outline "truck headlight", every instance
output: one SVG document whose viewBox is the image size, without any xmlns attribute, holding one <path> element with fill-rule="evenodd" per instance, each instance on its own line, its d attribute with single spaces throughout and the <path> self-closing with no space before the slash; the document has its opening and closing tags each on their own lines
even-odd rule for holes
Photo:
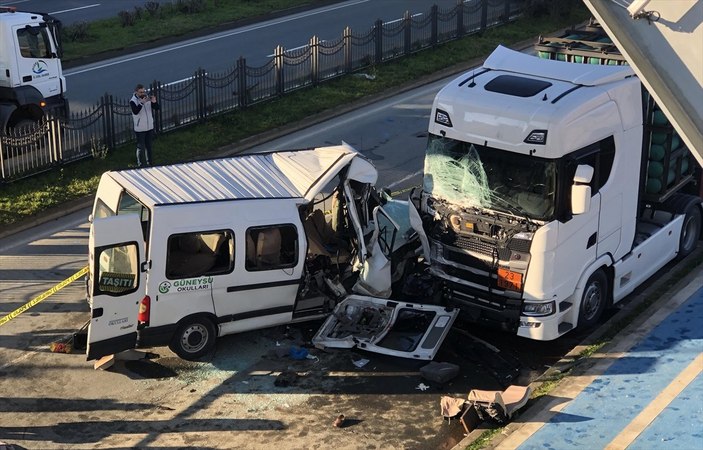
<svg viewBox="0 0 703 450">
<path fill-rule="evenodd" d="M 544 303 L 540 303 L 524 302 L 523 305 L 522 314 L 526 316 L 531 316 L 535 317 L 551 315 L 555 313 L 556 307 L 555 301 Z"/>
</svg>

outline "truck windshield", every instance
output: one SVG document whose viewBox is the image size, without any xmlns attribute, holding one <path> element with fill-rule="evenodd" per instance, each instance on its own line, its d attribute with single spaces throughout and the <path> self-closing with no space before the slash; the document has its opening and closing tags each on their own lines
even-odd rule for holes
<svg viewBox="0 0 703 450">
<path fill-rule="evenodd" d="M 519 216 L 542 221 L 547 221 L 553 218 L 555 210 L 556 161 L 524 155 L 438 136 L 430 134 L 425 160 L 423 189 L 428 195 L 462 207 L 491 209 Z"/>
</svg>

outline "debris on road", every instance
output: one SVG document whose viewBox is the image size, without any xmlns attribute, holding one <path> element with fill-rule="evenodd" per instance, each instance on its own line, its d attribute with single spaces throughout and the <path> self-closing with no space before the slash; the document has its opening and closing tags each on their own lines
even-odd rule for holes
<svg viewBox="0 0 703 450">
<path fill-rule="evenodd" d="M 283 371 L 275 378 L 274 385 L 278 387 L 289 387 L 295 383 L 299 376 L 297 372 L 291 371 Z"/>
<path fill-rule="evenodd" d="M 449 381 L 457 376 L 459 372 L 459 366 L 455 364 L 446 362 L 437 362 L 433 361 L 419 369 L 422 377 L 428 380 L 436 383 L 443 384 Z"/>
<path fill-rule="evenodd" d="M 362 368 L 368 364 L 370 360 L 362 358 L 360 359 L 353 360 L 353 364 L 358 368 Z"/>
<path fill-rule="evenodd" d="M 342 428 L 344 425 L 345 418 L 344 414 L 340 414 L 335 420 L 333 423 L 333 426 L 338 428 Z"/>
</svg>

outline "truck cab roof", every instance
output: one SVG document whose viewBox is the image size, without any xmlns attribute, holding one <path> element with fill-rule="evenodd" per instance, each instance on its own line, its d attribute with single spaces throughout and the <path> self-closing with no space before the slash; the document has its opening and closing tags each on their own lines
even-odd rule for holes
<svg viewBox="0 0 703 450">
<path fill-rule="evenodd" d="M 623 65 L 615 66 L 599 66 L 564 64 L 560 61 L 550 61 L 546 64 L 530 55 L 514 51 L 499 45 L 494 52 L 484 62 L 483 67 L 488 69 L 514 73 L 562 81 L 575 85 L 588 86 L 598 86 L 621 80 L 635 74 L 631 67 Z"/>
<path fill-rule="evenodd" d="M 612 134 L 613 127 L 628 128 L 642 122 L 641 111 L 616 107 L 617 99 L 626 94 L 614 95 L 613 91 L 624 90 L 629 95 L 640 95 L 640 84 L 629 66 L 597 66 L 577 65 L 565 62 L 540 59 L 499 46 L 485 62 L 482 68 L 465 74 L 448 84 L 436 97 L 434 108 L 445 112 L 451 117 L 452 127 L 445 127 L 431 119 L 430 132 L 437 134 L 444 133 L 447 137 L 489 146 L 519 153 L 548 158 L 558 158 L 574 150 Z M 536 130 L 547 130 L 547 141 L 543 146 L 524 142 L 529 134 Z M 574 127 L 578 128 L 578 133 L 573 132 Z"/>
</svg>

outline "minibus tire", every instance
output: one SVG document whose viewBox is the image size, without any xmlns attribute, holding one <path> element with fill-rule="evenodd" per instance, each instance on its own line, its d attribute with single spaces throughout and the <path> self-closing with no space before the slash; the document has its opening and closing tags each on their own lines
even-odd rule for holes
<svg viewBox="0 0 703 450">
<path fill-rule="evenodd" d="M 211 320 L 205 316 L 195 316 L 186 319 L 180 324 L 168 347 L 181 358 L 185 360 L 193 361 L 198 360 L 207 354 L 213 349 L 216 339 L 216 330 L 215 326 Z"/>
</svg>

